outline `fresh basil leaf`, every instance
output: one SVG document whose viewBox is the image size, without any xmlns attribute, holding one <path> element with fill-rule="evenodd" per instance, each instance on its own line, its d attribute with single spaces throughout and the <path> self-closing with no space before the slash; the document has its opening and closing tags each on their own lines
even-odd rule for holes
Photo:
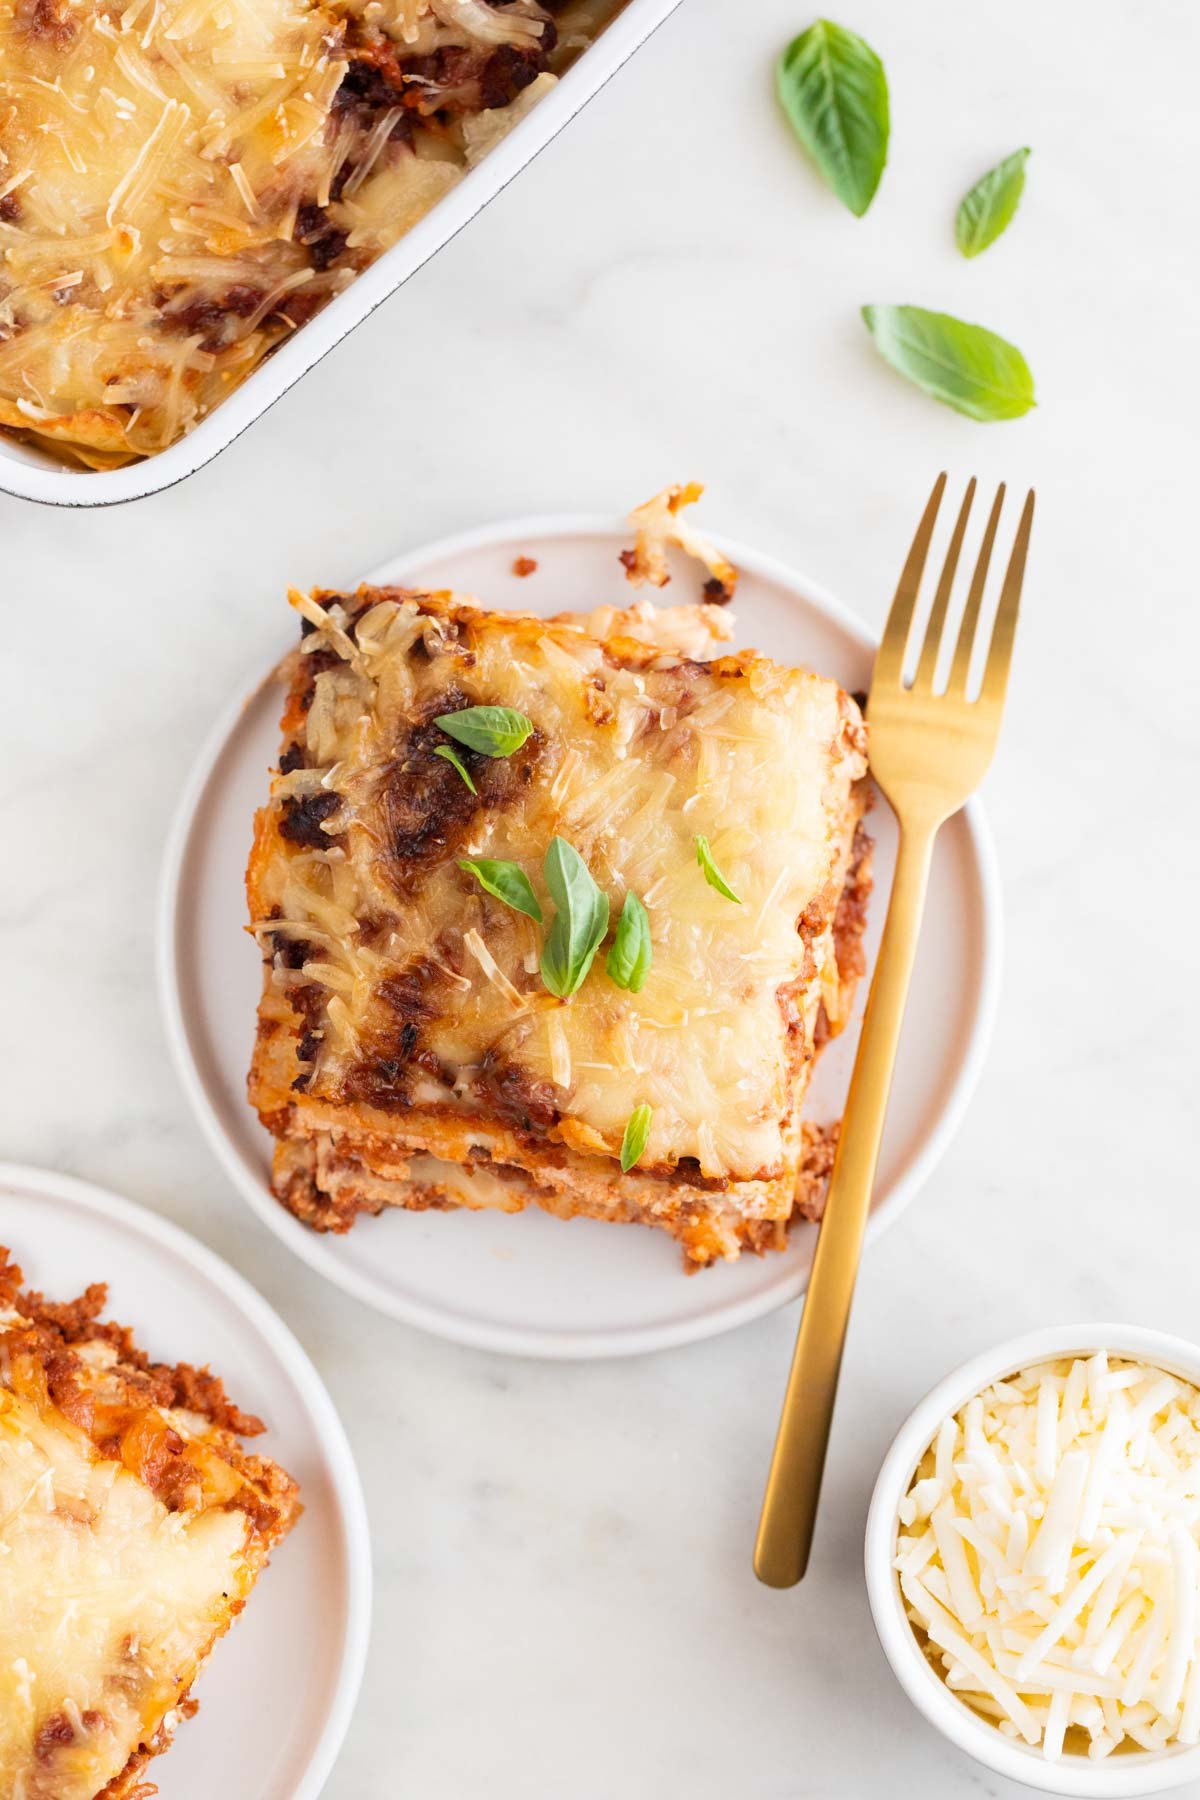
<svg viewBox="0 0 1200 1800">
<path fill-rule="evenodd" d="M 606 971 L 616 986 L 635 993 L 640 992 L 652 963 L 652 944 L 648 917 L 643 902 L 631 891 L 627 891 L 613 941 L 606 959 Z"/>
<path fill-rule="evenodd" d="M 555 836 L 544 857 L 544 878 L 557 910 L 541 956 L 541 974 L 547 990 L 561 998 L 567 998 L 580 987 L 591 967 L 595 954 L 608 929 L 609 899 L 598 887 L 579 854 L 565 839 Z"/>
<path fill-rule="evenodd" d="M 457 754 L 451 746 L 445 745 L 436 746 L 433 753 L 449 762 L 456 770 L 473 795 L 477 793 L 477 789 L 470 774 Z"/>
<path fill-rule="evenodd" d="M 823 18 L 795 38 L 781 56 L 775 73 L 778 99 L 795 133 L 816 162 L 829 187 L 856 217 L 864 216 L 876 192 L 887 160 L 889 132 L 889 99 L 885 73 L 879 57 L 859 36 Z"/>
<path fill-rule="evenodd" d="M 1015 215 L 1025 185 L 1025 165 L 1031 152 L 1027 146 L 1016 151 L 989 171 L 970 189 L 961 202 L 956 216 L 956 240 L 958 248 L 964 257 L 973 258 L 987 248 L 1005 231 Z"/>
<path fill-rule="evenodd" d="M 713 860 L 707 836 L 697 835 L 695 841 L 697 861 L 709 885 L 732 902 L 741 904 L 740 898 L 729 885 Z"/>
<path fill-rule="evenodd" d="M 984 327 L 964 322 L 950 315 L 907 305 L 865 306 L 861 312 L 881 354 L 892 367 L 939 401 L 976 420 L 991 421 L 1020 417 L 1036 405 L 1032 373 L 1019 349 Z"/>
<path fill-rule="evenodd" d="M 494 706 L 474 706 L 434 718 L 434 723 L 450 736 L 470 749 L 493 758 L 508 757 L 523 745 L 534 729 L 532 722 L 522 713 L 511 708 Z"/>
<path fill-rule="evenodd" d="M 459 868 L 474 875 L 484 890 L 511 908 L 540 923 L 543 917 L 542 910 L 526 873 L 520 866 L 510 861 L 486 859 L 458 859 Z"/>
<path fill-rule="evenodd" d="M 620 1161 L 623 1172 L 629 1172 L 640 1159 L 646 1148 L 653 1115 L 651 1106 L 641 1103 L 632 1112 L 625 1128 L 620 1151 Z"/>
</svg>

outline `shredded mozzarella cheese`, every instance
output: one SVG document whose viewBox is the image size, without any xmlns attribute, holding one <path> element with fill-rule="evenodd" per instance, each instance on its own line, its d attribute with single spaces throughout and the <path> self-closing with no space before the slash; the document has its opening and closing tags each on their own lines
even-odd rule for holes
<svg viewBox="0 0 1200 1800">
<path fill-rule="evenodd" d="M 996 1383 L 943 1423 L 919 1464 L 900 1509 L 895 1565 L 905 1606 L 932 1664 L 954 1692 L 1006 1735 L 1022 1738 L 1052 1760 L 1074 1752 L 1100 1759 L 1115 1751 L 1200 1740 L 1200 1391 L 1159 1369 L 1109 1358 L 1103 1350 L 1089 1358 L 1045 1362 Z"/>
</svg>

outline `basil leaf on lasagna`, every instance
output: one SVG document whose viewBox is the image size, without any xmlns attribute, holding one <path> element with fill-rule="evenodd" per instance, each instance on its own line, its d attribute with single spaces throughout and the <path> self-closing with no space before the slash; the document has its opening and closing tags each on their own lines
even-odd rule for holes
<svg viewBox="0 0 1200 1800">
<path fill-rule="evenodd" d="M 617 987 L 636 993 L 641 990 L 652 963 L 652 944 L 648 917 L 644 905 L 635 893 L 628 891 L 625 898 L 613 942 L 606 959 L 606 972 Z"/>
<path fill-rule="evenodd" d="M 541 973 L 546 988 L 561 999 L 575 993 L 586 977 L 609 924 L 609 900 L 598 887 L 579 854 L 565 839 L 555 836 L 544 858 L 544 878 L 557 910 L 541 956 Z"/>
<path fill-rule="evenodd" d="M 641 1103 L 632 1112 L 625 1128 L 620 1151 L 620 1161 L 623 1172 L 627 1173 L 637 1164 L 644 1152 L 647 1144 L 653 1115 L 651 1107 Z"/>
<path fill-rule="evenodd" d="M 813 158 L 829 187 L 856 217 L 865 214 L 877 190 L 886 163 L 890 125 L 888 89 L 884 68 L 877 54 L 855 33 L 821 18 L 792 41 L 776 65 L 777 97 L 795 134 Z"/>
<path fill-rule="evenodd" d="M 472 750 L 492 758 L 507 758 L 524 744 L 534 729 L 532 722 L 524 713 L 507 707 L 479 705 L 435 717 L 434 723 L 459 743 Z"/>
<path fill-rule="evenodd" d="M 698 834 L 695 839 L 697 861 L 708 884 L 723 896 L 736 904 L 741 904 L 741 899 L 731 887 L 712 858 L 708 837 Z"/>
<path fill-rule="evenodd" d="M 448 745 L 440 745 L 435 748 L 433 753 L 450 763 L 457 772 L 472 794 L 477 794 L 477 789 L 470 774 L 453 748 Z"/>
<path fill-rule="evenodd" d="M 474 875 L 485 891 L 514 910 L 540 923 L 543 917 L 542 910 L 526 873 L 519 865 L 510 861 L 486 859 L 459 859 L 458 868 Z"/>
</svg>

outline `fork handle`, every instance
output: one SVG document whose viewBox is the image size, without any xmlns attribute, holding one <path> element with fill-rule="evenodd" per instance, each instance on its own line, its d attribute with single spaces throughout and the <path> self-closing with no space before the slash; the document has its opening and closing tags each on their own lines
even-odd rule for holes
<svg viewBox="0 0 1200 1800">
<path fill-rule="evenodd" d="M 754 1569 L 760 1580 L 773 1587 L 790 1587 L 804 1577 L 808 1563 L 844 1345 L 907 995 L 918 939 L 933 844 L 939 819 L 903 826 L 889 907 L 866 1010 L 768 1478 L 755 1550 Z"/>
</svg>

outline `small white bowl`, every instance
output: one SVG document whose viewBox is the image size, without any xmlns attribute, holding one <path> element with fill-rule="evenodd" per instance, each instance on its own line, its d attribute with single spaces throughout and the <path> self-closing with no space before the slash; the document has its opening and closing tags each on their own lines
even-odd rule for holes
<svg viewBox="0 0 1200 1800">
<path fill-rule="evenodd" d="M 991 1771 L 1044 1792 L 1084 1800 L 1117 1800 L 1158 1793 L 1200 1780 L 1200 1746 L 1168 1746 L 1161 1750 L 1120 1752 L 1096 1763 L 1078 1754 L 1066 1754 L 1057 1762 L 1047 1761 L 1038 1749 L 1008 1738 L 951 1691 L 928 1662 L 905 1611 L 893 1566 L 900 1503 L 941 1421 L 995 1381 L 1043 1360 L 1108 1350 L 1112 1355 L 1160 1367 L 1200 1387 L 1200 1347 L 1155 1330 L 1116 1324 L 1085 1324 L 1054 1327 L 1011 1340 L 971 1359 L 940 1382 L 915 1409 L 898 1434 L 882 1465 L 870 1506 L 865 1539 L 865 1570 L 870 1606 L 880 1642 L 896 1676 L 912 1702 L 945 1737 Z"/>
</svg>

